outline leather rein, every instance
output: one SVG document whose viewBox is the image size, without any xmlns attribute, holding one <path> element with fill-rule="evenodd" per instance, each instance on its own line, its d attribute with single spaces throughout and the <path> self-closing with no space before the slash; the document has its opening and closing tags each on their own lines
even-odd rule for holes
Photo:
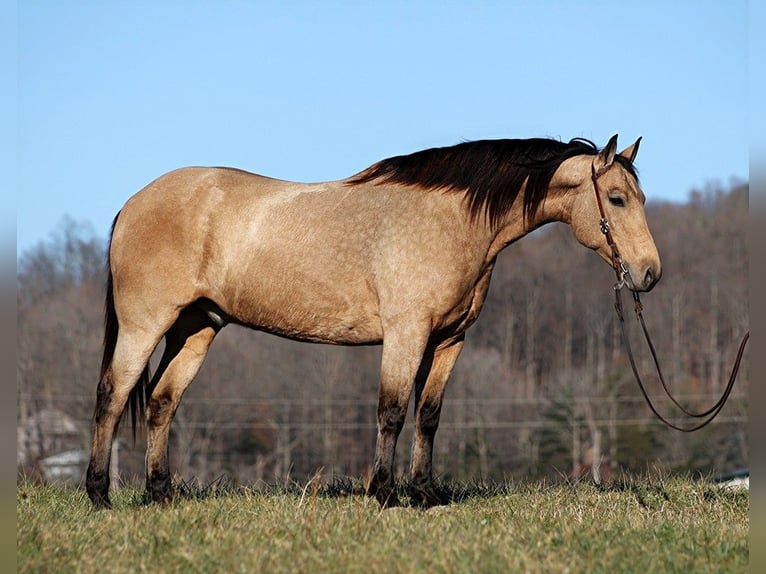
<svg viewBox="0 0 766 574">
<path fill-rule="evenodd" d="M 617 276 L 617 282 L 614 286 L 615 298 L 615 309 L 620 322 L 623 339 L 633 373 L 643 396 L 649 407 L 656 417 L 669 427 L 682 432 L 692 432 L 707 426 L 721 411 L 730 395 L 739 370 L 744 350 L 751 334 L 747 331 L 739 346 L 735 362 L 723 394 L 713 406 L 702 412 L 693 412 L 681 405 L 671 392 L 663 376 L 655 349 L 642 314 L 643 307 L 637 291 L 632 290 L 636 316 L 640 323 L 661 383 L 666 394 L 677 408 L 688 417 L 704 420 L 689 427 L 678 426 L 659 413 L 652 402 L 638 371 L 628 336 L 624 317 L 621 291 L 627 280 L 634 285 L 627 268 L 621 257 L 611 232 L 602 201 L 598 180 L 613 164 L 609 164 L 597 170 L 594 162 L 592 166 L 592 180 L 600 215 L 599 226 L 611 250 L 612 265 Z"/>
</svg>

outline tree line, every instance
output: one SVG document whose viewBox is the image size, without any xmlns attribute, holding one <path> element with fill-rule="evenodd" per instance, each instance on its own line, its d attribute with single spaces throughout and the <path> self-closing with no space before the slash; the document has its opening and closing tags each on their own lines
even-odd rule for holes
<svg viewBox="0 0 766 574">
<path fill-rule="evenodd" d="M 747 428 L 749 369 L 746 353 L 733 395 L 716 422 L 697 433 L 679 433 L 660 424 L 644 404 L 630 370 L 613 307 L 613 273 L 596 255 L 579 245 L 564 224 L 549 224 L 507 249 L 499 257 L 484 310 L 466 336 L 466 344 L 448 387 L 435 447 L 435 473 L 455 479 L 566 478 L 589 475 L 598 480 L 616 471 L 639 472 L 658 467 L 671 471 L 713 474 L 747 467 L 749 447 Z M 201 371 L 182 402 L 171 430 L 171 470 L 186 480 L 210 481 L 220 476 L 247 484 L 305 478 L 322 468 L 327 475 L 363 476 L 369 469 L 374 449 L 380 347 L 347 348 L 299 343 L 229 325 L 217 337 Z M 40 463 L 51 455 L 72 449 L 88 451 L 102 343 L 106 239 L 95 235 L 87 224 L 65 219 L 52 237 L 20 255 L 17 262 L 17 366 L 18 468 L 28 476 L 40 476 Z M 690 194 L 686 203 L 648 202 L 646 214 L 663 262 L 663 281 L 642 299 L 665 376 L 685 404 L 701 410 L 714 402 L 723 390 L 740 338 L 748 329 L 748 246 L 746 238 L 749 186 L 744 182 L 724 187 L 715 183 Z M 125 422 L 119 433 L 119 470 L 121 481 L 143 481 L 144 437 L 140 432 L 134 441 Z M 638 365 L 663 413 L 671 414 L 630 310 L 626 317 Z M 400 474 L 407 471 L 412 416 L 403 430 L 397 462 Z"/>
</svg>

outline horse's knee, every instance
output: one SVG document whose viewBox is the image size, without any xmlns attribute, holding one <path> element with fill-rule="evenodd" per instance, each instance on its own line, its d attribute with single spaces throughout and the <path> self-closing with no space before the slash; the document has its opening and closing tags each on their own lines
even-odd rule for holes
<svg viewBox="0 0 766 574">
<path fill-rule="evenodd" d="M 403 408 L 398 405 L 390 405 L 379 409 L 378 418 L 379 429 L 381 433 L 398 435 L 403 427 L 406 416 L 406 407 Z"/>
</svg>

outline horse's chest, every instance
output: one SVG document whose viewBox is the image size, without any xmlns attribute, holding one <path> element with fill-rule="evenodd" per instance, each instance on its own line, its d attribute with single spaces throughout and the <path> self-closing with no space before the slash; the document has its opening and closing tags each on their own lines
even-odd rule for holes
<svg viewBox="0 0 766 574">
<path fill-rule="evenodd" d="M 491 267 L 483 271 L 475 284 L 443 318 L 439 330 L 453 334 L 461 334 L 471 326 L 477 319 L 482 309 L 488 291 L 491 275 Z"/>
</svg>

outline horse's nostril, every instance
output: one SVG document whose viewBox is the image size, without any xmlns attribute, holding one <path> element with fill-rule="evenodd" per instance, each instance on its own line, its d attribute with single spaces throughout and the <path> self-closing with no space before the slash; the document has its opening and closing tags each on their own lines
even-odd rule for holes
<svg viewBox="0 0 766 574">
<path fill-rule="evenodd" d="M 651 287 L 654 283 L 655 281 L 655 277 L 654 272 L 652 267 L 649 267 L 646 272 L 644 280 L 644 284 L 646 288 L 647 288 Z"/>
</svg>

